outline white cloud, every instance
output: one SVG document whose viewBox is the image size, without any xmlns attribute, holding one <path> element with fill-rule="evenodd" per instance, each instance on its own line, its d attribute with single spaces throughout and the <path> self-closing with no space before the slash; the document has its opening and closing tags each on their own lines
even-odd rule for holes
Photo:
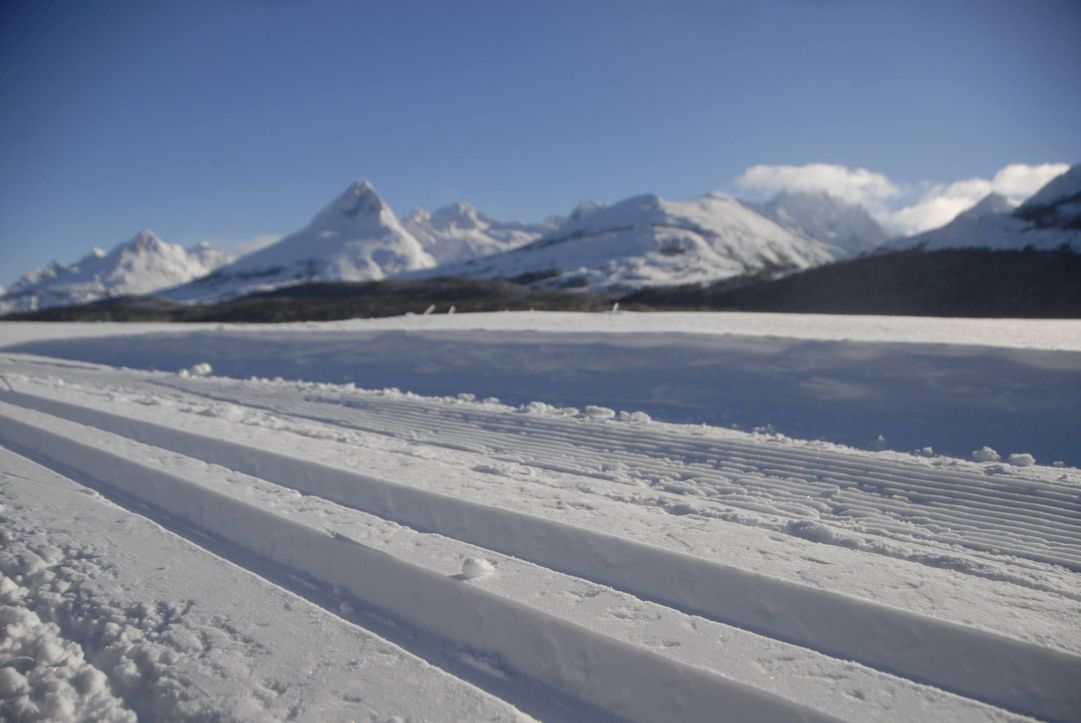
<svg viewBox="0 0 1081 723">
<path fill-rule="evenodd" d="M 862 168 L 852 169 L 841 165 L 815 163 L 801 166 L 759 165 L 750 167 L 733 182 L 737 187 L 754 191 L 824 191 L 844 200 L 863 205 L 879 222 L 908 234 L 920 232 L 944 225 L 992 192 L 998 192 L 1018 205 L 1051 180 L 1069 169 L 1066 163 L 1024 164 L 1016 163 L 1005 166 L 989 179 L 974 177 L 946 183 L 921 182 L 907 185 L 895 183 L 883 174 Z"/>
<path fill-rule="evenodd" d="M 840 165 L 815 163 L 801 166 L 779 165 L 757 165 L 749 168 L 734 181 L 737 186 L 751 190 L 774 192 L 782 190 L 797 191 L 824 191 L 845 201 L 872 206 L 899 194 L 901 190 L 883 174 L 860 168 L 853 169 Z"/>
<path fill-rule="evenodd" d="M 908 233 L 916 233 L 941 226 L 951 221 L 960 213 L 970 208 L 990 193 L 996 192 L 1006 197 L 1015 204 L 1020 204 L 1051 180 L 1069 169 L 1069 165 L 1064 163 L 1031 165 L 1025 164 L 1010 164 L 999 170 L 991 179 L 971 178 L 944 184 L 932 185 L 916 202 L 891 212 L 887 220 Z"/>
</svg>

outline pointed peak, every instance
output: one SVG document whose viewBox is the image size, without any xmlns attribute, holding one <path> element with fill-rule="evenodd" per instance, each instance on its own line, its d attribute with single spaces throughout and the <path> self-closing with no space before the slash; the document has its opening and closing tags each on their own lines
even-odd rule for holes
<svg viewBox="0 0 1081 723">
<path fill-rule="evenodd" d="M 376 193 L 374 186 L 368 179 L 362 179 L 356 181 L 349 185 L 343 194 L 343 197 L 359 197 Z"/>
<path fill-rule="evenodd" d="M 387 207 L 376 191 L 374 186 L 369 180 L 358 180 L 347 187 L 345 191 L 320 214 L 321 215 L 331 212 L 348 217 L 364 217 L 378 215 Z"/>
<path fill-rule="evenodd" d="M 160 246 L 164 243 L 158 236 L 148 229 L 143 229 L 128 241 L 120 245 L 124 248 L 131 248 L 141 250 Z"/>
<path fill-rule="evenodd" d="M 1001 214 L 1010 213 L 1015 209 L 1015 205 L 1005 196 L 997 192 L 991 192 L 970 208 L 960 214 L 961 216 L 972 218 L 995 214 Z"/>
</svg>

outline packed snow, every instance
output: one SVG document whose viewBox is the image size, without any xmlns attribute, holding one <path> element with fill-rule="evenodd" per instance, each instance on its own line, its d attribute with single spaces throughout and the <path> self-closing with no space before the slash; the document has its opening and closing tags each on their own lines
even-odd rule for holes
<svg viewBox="0 0 1081 723">
<path fill-rule="evenodd" d="M 1076 720 L 1081 709 L 1081 583 L 1081 473 L 1076 440 L 1081 323 L 800 317 L 757 314 L 519 314 L 413 317 L 278 327 L 0 324 L 0 681 L 0 715 L 15 720 L 566 720 L 713 721 L 720 711 L 736 720 L 965 721 Z"/>
</svg>

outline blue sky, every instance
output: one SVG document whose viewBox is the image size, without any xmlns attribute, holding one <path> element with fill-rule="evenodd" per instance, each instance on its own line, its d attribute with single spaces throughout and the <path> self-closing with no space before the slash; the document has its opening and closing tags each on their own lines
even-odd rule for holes
<svg viewBox="0 0 1081 723">
<path fill-rule="evenodd" d="M 369 177 L 398 213 L 466 199 L 494 216 L 530 220 L 565 212 L 584 197 L 608 201 L 647 190 L 675 199 L 717 189 L 762 195 L 774 189 L 769 182 L 748 183 L 747 168 L 822 164 L 880 174 L 898 192 L 876 199 L 884 204 L 914 203 L 963 179 L 992 181 L 1006 165 L 1081 161 L 1081 4 L 1073 0 L 1009 0 L 866 2 L 855 0 L 769 0 L 738 2 L 472 2 L 332 2 L 293 0 L 198 0 L 172 3 L 117 0 L 6 0 L 0 4 L 0 285 L 53 258 L 69 263 L 95 245 L 110 247 L 146 227 L 185 245 L 209 238 L 231 243 L 297 229 L 352 180 Z"/>
</svg>

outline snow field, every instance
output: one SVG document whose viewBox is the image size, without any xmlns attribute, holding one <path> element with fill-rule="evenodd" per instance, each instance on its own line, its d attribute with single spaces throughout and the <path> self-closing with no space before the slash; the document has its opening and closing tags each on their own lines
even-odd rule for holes
<svg viewBox="0 0 1081 723">
<path fill-rule="evenodd" d="M 173 535 L 147 519 L 116 506 L 91 489 L 0 448 L 0 502 L 4 543 L 0 555 L 5 648 L 0 655 L 0 712 L 5 720 L 97 721 L 174 720 L 298 721 L 432 719 L 523 721 L 529 718 L 505 703 L 304 600 Z"/>
<path fill-rule="evenodd" d="M 256 480 L 229 494 L 205 486 L 194 474 L 182 476 L 129 460 L 131 442 L 120 442 L 99 431 L 82 442 L 71 441 L 75 426 L 35 412 L 22 412 L 30 423 L 13 420 L 10 406 L 0 403 L 0 433 L 5 443 L 102 486 L 138 500 L 185 523 L 328 586 L 344 590 L 354 598 L 464 646 L 471 652 L 495 656 L 504 666 L 635 721 L 713 720 L 720 706 L 744 720 L 834 720 L 799 704 L 583 627 L 517 601 L 465 583 L 447 570 L 446 557 L 461 559 L 458 546 L 445 540 L 442 561 L 425 554 L 425 566 L 397 557 L 393 537 L 374 548 L 370 533 L 381 522 L 367 519 L 361 530 L 370 534 L 362 541 L 327 526 L 322 515 L 285 517 L 271 511 L 285 490 L 271 489 L 268 501 Z M 393 531 L 409 538 L 417 534 L 398 526 Z M 503 558 L 501 567 L 508 568 L 512 561 Z"/>
<path fill-rule="evenodd" d="M 704 613 L 708 616 L 732 622 L 732 615 L 758 615 L 757 625 L 748 625 L 745 619 L 736 622 L 785 640 L 793 633 L 806 636 L 796 641 L 812 648 L 837 653 L 828 636 L 845 635 L 834 628 L 860 631 L 844 644 L 870 646 L 858 652 L 871 656 L 871 663 L 889 670 L 909 666 L 908 674 L 917 679 L 929 680 L 939 686 L 961 690 L 980 699 L 996 702 L 1016 710 L 1031 710 L 1047 717 L 1069 717 L 1062 712 L 1077 708 L 1079 702 L 1071 696 L 1070 680 L 1077 678 L 1076 657 L 1050 648 L 1056 638 L 1066 638 L 1066 647 L 1072 646 L 1063 631 L 1031 634 L 1031 644 L 966 625 L 946 622 L 927 615 L 913 615 L 905 611 L 796 585 L 768 576 L 755 576 L 729 566 L 719 576 L 708 561 L 603 535 L 590 535 L 588 530 L 522 515 L 509 515 L 506 525 L 485 516 L 505 511 L 476 504 L 455 504 L 458 500 L 407 488 L 395 483 L 279 455 L 268 457 L 257 452 L 257 435 L 244 445 L 222 442 L 215 446 L 209 436 L 195 439 L 192 433 L 148 423 L 147 419 L 106 414 L 86 407 L 76 407 L 47 400 L 47 408 L 42 403 L 43 397 L 35 397 L 34 404 L 51 412 L 71 416 L 150 442 L 257 474 L 350 505 L 364 507 L 386 517 L 406 522 L 420 529 L 437 531 L 481 544 L 490 543 L 493 547 L 589 578 L 597 579 L 643 596 L 696 612 L 696 606 L 714 604 L 715 608 Z M 453 409 L 444 409 L 443 420 L 459 416 L 464 420 L 473 419 L 475 429 L 485 429 L 475 418 L 478 413 L 487 411 L 508 423 L 559 422 L 560 417 L 511 414 L 495 405 L 448 403 Z M 199 420 L 204 432 L 213 432 L 216 437 L 244 435 L 235 422 L 253 414 L 253 408 L 219 404 L 220 418 L 216 418 L 214 410 L 205 406 Z M 642 435 L 641 426 L 599 421 L 584 423 L 568 418 L 561 422 L 579 425 L 565 430 L 576 433 L 579 440 L 600 443 L 607 433 L 633 430 Z M 902 650 L 914 638 L 937 641 L 942 634 L 962 637 L 961 650 L 951 650 L 949 645 L 925 648 L 906 663 Z M 370 400 L 388 402 L 382 413 L 390 412 L 396 403 L 436 404 L 440 401 L 392 395 L 373 395 Z M 303 439 L 311 457 L 335 459 L 326 440 Z M 445 576 L 460 572 L 463 557 L 481 556 L 494 560 L 490 551 L 474 549 L 455 558 L 440 574 Z M 131 415 L 136 407 L 142 408 L 142 417 L 151 417 L 155 405 L 147 403 L 129 404 L 140 399 L 129 392 L 130 400 L 115 402 Z M 840 615 L 831 607 L 855 604 L 855 610 L 865 612 L 862 625 L 850 615 Z M 989 670 L 993 676 L 996 665 L 1002 666 L 998 672 L 1000 685 L 993 690 L 983 682 Z M 954 656 L 938 669 L 926 656 L 929 650 L 938 655 Z M 697 587 L 704 569 L 718 584 L 716 588 Z M 217 380 L 192 380 L 192 384 L 208 387 L 220 394 L 222 390 L 213 388 L 213 384 L 238 385 Z M 497 561 L 494 581 L 505 580 L 506 561 Z M 66 398 L 79 398 L 80 391 L 65 383 L 63 391 Z M 794 692 L 794 700 L 816 700 L 815 696 L 804 690 Z M 27 386 L 22 379 L 8 374 L 8 384 L 21 389 Z M 29 395 L 19 392 L 4 396 L 27 404 Z M 299 391 L 318 402 L 320 392 L 310 387 Z M 733 586 L 745 596 L 743 604 L 731 597 Z M 814 545 L 852 555 L 852 551 L 844 547 Z M 279 398 L 289 385 L 274 385 L 274 397 Z M 846 718 L 870 716 L 869 710 L 853 715 L 851 711 L 844 711 Z M 682 522 L 694 522 L 698 513 L 678 516 Z M 287 423 L 279 418 L 275 441 L 282 442 L 281 425 Z M 519 429 L 527 439 L 533 439 L 536 429 Z M 842 649 L 839 655 L 869 661 Z M 474 477 L 478 480 L 494 476 L 487 470 Z M 453 447 L 457 441 L 451 436 L 442 444 Z M 421 437 L 438 435 L 421 427 Z M 757 590 L 745 587 L 744 581 L 760 585 Z M 768 447 L 762 451 L 793 451 L 782 446 L 777 450 Z M 239 384 L 245 389 L 258 388 L 258 384 Z M 595 548 L 599 550 L 594 558 L 589 558 L 588 551 Z M 364 450 L 363 458 L 373 457 L 372 450 Z M 322 411 L 326 413 L 331 405 L 324 400 Z M 606 579 L 602 576 L 620 574 L 625 577 Z M 423 412 L 436 419 L 430 406 Z M 671 603 L 671 596 L 689 596 Z M 291 407 L 294 400 L 284 399 L 281 403 Z M 348 405 L 344 410 L 352 414 L 357 408 Z M 579 569 L 565 569 L 568 564 L 579 564 Z M 816 449 L 813 457 L 822 456 L 823 449 Z M 468 482 L 457 483 L 464 492 Z M 708 444 L 717 444 L 719 439 L 707 439 Z M 244 469 L 245 460 L 255 468 Z M 807 464 L 811 457 L 796 459 Z M 836 714 L 843 712 L 833 707 L 827 707 Z M 573 459 L 565 467 L 576 468 Z M 469 535 L 488 535 L 479 540 Z M 685 449 L 682 458 L 692 459 Z M 179 441 L 189 446 L 177 449 Z M 415 456 L 421 457 L 421 450 L 415 449 Z M 444 423 L 442 430 L 455 426 Z M 929 567 L 927 573 L 941 572 Z M 394 413 L 385 417 L 394 422 Z M 618 441 L 608 438 L 606 445 Z M 649 554 L 660 555 L 650 561 Z M 899 471 L 906 467 L 896 462 Z M 215 425 L 227 425 L 214 431 Z M 585 561 L 574 562 L 585 555 Z M 889 717 L 898 716 L 895 709 Z M 970 675 L 964 671 L 980 671 Z M 524 586 L 511 587 L 520 591 Z M 234 425 L 230 432 L 227 423 Z"/>
</svg>

